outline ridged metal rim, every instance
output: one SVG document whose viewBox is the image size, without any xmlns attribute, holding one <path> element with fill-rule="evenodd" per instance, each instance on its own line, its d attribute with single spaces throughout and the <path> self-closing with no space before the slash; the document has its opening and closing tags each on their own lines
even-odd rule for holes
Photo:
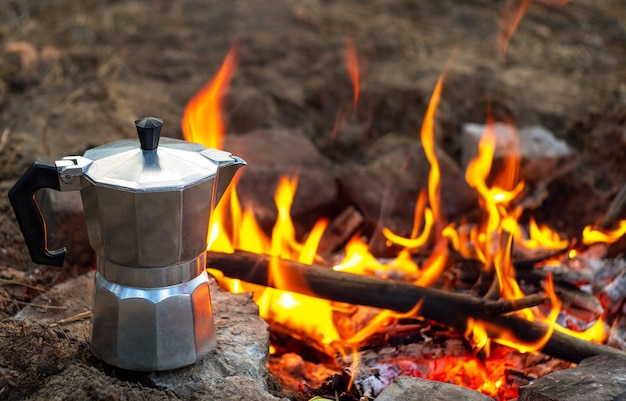
<svg viewBox="0 0 626 401">
<path fill-rule="evenodd" d="M 125 266 L 113 263 L 100 256 L 97 259 L 98 272 L 107 280 L 114 283 L 131 287 L 144 288 L 154 288 L 165 287 L 180 284 L 192 280 L 203 272 L 206 267 L 206 257 L 204 252 L 193 260 L 169 266 L 159 267 L 147 267 Z"/>
</svg>

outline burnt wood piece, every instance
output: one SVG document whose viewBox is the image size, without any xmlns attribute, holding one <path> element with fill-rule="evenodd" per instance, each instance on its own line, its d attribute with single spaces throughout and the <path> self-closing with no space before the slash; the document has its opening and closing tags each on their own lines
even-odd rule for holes
<svg viewBox="0 0 626 401">
<path fill-rule="evenodd" d="M 231 254 L 208 251 L 207 256 L 207 266 L 221 271 L 225 276 L 253 283 L 335 301 L 374 307 L 402 312 L 408 312 L 421 302 L 417 315 L 425 319 L 432 320 L 464 332 L 468 317 L 485 322 L 488 334 L 494 338 L 505 329 L 516 336 L 518 340 L 527 343 L 537 342 L 545 336 L 549 329 L 547 325 L 539 322 L 531 322 L 513 315 L 500 315 L 520 307 L 513 300 L 489 301 L 464 294 L 460 294 L 399 282 L 335 271 L 330 268 L 303 264 L 276 258 L 274 261 L 282 274 L 281 285 L 277 285 L 277 280 L 269 279 L 270 256 L 238 251 Z M 545 354 L 576 363 L 588 357 L 598 355 L 613 355 L 626 356 L 624 352 L 607 346 L 593 343 L 554 330 L 549 339 L 540 350 Z M 528 307 L 541 303 L 524 301 Z M 543 301 L 543 297 L 538 297 L 535 301 Z"/>
<path fill-rule="evenodd" d="M 340 248 L 344 246 L 348 241 L 364 224 L 364 218 L 358 210 L 352 206 L 349 206 L 340 213 L 337 217 L 332 220 L 322 236 L 318 248 L 318 252 L 323 258 L 327 258 Z"/>
<path fill-rule="evenodd" d="M 608 208 L 607 212 L 602 220 L 599 225 L 601 229 L 608 229 L 612 226 L 619 220 L 623 213 L 626 209 L 626 183 L 620 190 Z"/>
</svg>

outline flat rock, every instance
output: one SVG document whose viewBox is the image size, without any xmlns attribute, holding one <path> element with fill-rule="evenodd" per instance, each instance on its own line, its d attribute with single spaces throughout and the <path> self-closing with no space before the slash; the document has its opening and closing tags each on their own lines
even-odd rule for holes
<svg viewBox="0 0 626 401">
<path fill-rule="evenodd" d="M 494 156 L 494 166 L 491 171 L 497 170 L 504 157 L 520 157 L 520 163 L 519 178 L 532 185 L 546 185 L 553 180 L 569 172 L 575 168 L 577 160 L 575 152 L 562 140 L 555 137 L 552 132 L 539 125 L 519 128 L 503 123 L 498 122 L 492 126 L 496 136 L 496 146 Z M 464 167 L 477 155 L 479 141 L 486 128 L 485 125 L 471 123 L 463 124 L 462 133 L 462 163 Z"/>
<path fill-rule="evenodd" d="M 397 378 L 377 396 L 376 401 L 396 401 L 400 400 L 407 401 L 447 401 L 454 400 L 477 401 L 493 401 L 493 399 L 479 392 L 469 389 L 451 384 L 406 376 L 401 376 Z"/>
<path fill-rule="evenodd" d="M 326 210 L 337 201 L 338 191 L 336 181 L 331 171 L 329 163 L 306 136 L 299 130 L 276 129 L 272 130 L 257 130 L 239 135 L 228 135 L 223 148 L 243 158 L 249 165 L 241 171 L 237 189 L 243 206 L 251 209 L 263 227 L 271 229 L 276 219 L 277 213 L 274 198 L 277 185 L 282 176 L 290 177 L 297 176 L 298 183 L 292 206 L 291 213 L 294 219 L 322 210 Z"/>
<path fill-rule="evenodd" d="M 611 401 L 626 400 L 626 358 L 611 356 L 596 356 L 584 360 L 574 368 L 554 372 L 533 381 L 526 386 L 520 388 L 520 394 L 519 401 Z"/>
<path fill-rule="evenodd" d="M 235 294 L 223 292 L 212 278 L 211 281 L 211 293 L 215 325 L 217 333 L 217 348 L 206 357 L 193 365 L 172 371 L 137 374 L 140 382 L 147 382 L 152 387 L 163 390 L 183 400 L 202 398 L 217 400 L 232 400 L 235 394 L 247 400 L 271 401 L 279 400 L 268 392 L 267 380 L 269 375 L 265 364 L 269 350 L 269 328 L 266 322 L 259 317 L 258 308 L 251 299 L 250 294 Z M 93 289 L 93 272 L 56 286 L 32 301 L 33 306 L 27 306 L 16 315 L 15 319 L 39 323 L 51 326 L 68 338 L 87 345 L 90 339 L 91 319 L 82 319 L 71 323 L 56 325 L 54 324 L 82 312 L 89 311 Z M 68 386 L 74 386 L 78 391 L 87 385 L 94 367 L 88 367 L 90 375 L 71 375 L 73 380 L 66 380 L 62 377 L 52 380 L 66 382 Z M 51 393 L 43 388 L 35 399 L 43 399 Z M 95 368 L 108 369 L 104 366 L 96 365 Z M 154 399 L 151 392 L 150 399 Z M 102 369 L 101 374 L 106 375 Z"/>
</svg>

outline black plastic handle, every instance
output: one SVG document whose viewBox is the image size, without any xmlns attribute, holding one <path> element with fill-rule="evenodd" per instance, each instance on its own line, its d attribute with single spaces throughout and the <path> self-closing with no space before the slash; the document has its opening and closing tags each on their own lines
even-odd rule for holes
<svg viewBox="0 0 626 401">
<path fill-rule="evenodd" d="M 35 263 L 62 267 L 66 252 L 65 248 L 50 251 L 47 247 L 46 225 L 42 214 L 35 200 L 35 194 L 39 189 L 48 188 L 60 191 L 59 177 L 55 166 L 46 163 L 34 162 L 31 166 L 10 190 L 8 195 L 31 256 Z"/>
</svg>

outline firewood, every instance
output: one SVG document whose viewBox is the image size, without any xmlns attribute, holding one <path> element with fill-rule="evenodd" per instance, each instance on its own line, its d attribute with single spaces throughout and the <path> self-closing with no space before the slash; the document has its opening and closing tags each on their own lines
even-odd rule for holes
<svg viewBox="0 0 626 401">
<path fill-rule="evenodd" d="M 428 320 L 432 320 L 464 332 L 466 327 L 468 317 L 486 323 L 488 335 L 495 337 L 504 330 L 512 333 L 520 342 L 529 343 L 536 342 L 545 336 L 549 329 L 546 324 L 528 321 L 512 314 L 502 314 L 520 307 L 517 303 L 522 301 L 523 306 L 532 306 L 541 303 L 542 297 L 525 300 L 515 300 L 489 301 L 466 294 L 460 294 L 404 283 L 336 271 L 329 268 L 303 264 L 277 258 L 273 260 L 280 268 L 282 279 L 277 281 L 269 277 L 270 256 L 238 251 L 230 254 L 208 251 L 207 256 L 207 266 L 220 271 L 226 276 L 257 284 L 330 300 L 405 312 L 409 311 L 421 302 L 417 315 Z M 582 340 L 555 330 L 541 350 L 545 354 L 576 363 L 590 356 L 605 354 L 612 355 L 626 355 L 620 350 Z"/>
<path fill-rule="evenodd" d="M 326 258 L 348 242 L 348 241 L 357 230 L 361 228 L 364 222 L 364 218 L 358 210 L 351 205 L 335 218 L 332 221 L 322 235 L 318 248 L 318 253 L 324 258 Z"/>
<path fill-rule="evenodd" d="M 626 298 L 626 271 L 623 271 L 620 275 L 604 288 L 600 294 L 601 298 L 606 305 L 607 306 L 613 305 L 615 306 L 620 305 L 622 301 Z"/>
<path fill-rule="evenodd" d="M 559 285 L 555 285 L 554 289 L 557 296 L 562 303 L 561 308 L 577 318 L 586 322 L 591 322 L 595 320 L 604 313 L 604 309 L 600 302 L 596 297 L 573 286 Z"/>
</svg>

